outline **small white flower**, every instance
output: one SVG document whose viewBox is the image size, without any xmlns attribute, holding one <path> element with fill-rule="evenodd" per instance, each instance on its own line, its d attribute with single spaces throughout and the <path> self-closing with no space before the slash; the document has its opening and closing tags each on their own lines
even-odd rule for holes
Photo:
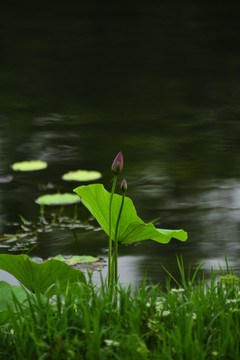
<svg viewBox="0 0 240 360">
<path fill-rule="evenodd" d="M 163 308 L 163 302 L 159 301 L 157 301 L 155 305 L 157 310 L 159 310 Z"/>
<path fill-rule="evenodd" d="M 239 313 L 240 311 L 240 310 L 231 308 L 229 310 L 234 313 L 235 312 Z"/>
<path fill-rule="evenodd" d="M 121 344 L 117 341 L 116 341 L 109 339 L 105 339 L 104 341 L 107 346 L 112 346 L 119 347 L 120 345 Z"/>
<path fill-rule="evenodd" d="M 176 293 L 181 293 L 185 292 L 185 289 L 181 288 L 177 289 L 176 288 L 172 288 L 171 291 L 171 292 Z"/>
<path fill-rule="evenodd" d="M 157 323 L 158 322 L 152 319 L 149 319 L 147 324 L 148 324 L 149 329 L 154 330 L 156 327 Z"/>
<path fill-rule="evenodd" d="M 240 299 L 227 299 L 226 302 L 226 304 L 231 304 L 238 303 L 240 300 Z"/>
<path fill-rule="evenodd" d="M 165 317 L 169 316 L 171 312 L 169 311 L 171 310 L 165 310 L 162 312 L 162 316 Z"/>
<path fill-rule="evenodd" d="M 196 320 L 197 316 L 195 312 L 193 312 L 192 315 L 192 319 L 195 320 Z"/>
</svg>

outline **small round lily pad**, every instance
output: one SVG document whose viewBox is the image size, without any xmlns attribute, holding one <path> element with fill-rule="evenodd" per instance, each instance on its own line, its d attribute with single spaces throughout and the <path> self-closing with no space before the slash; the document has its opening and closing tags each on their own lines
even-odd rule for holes
<svg viewBox="0 0 240 360">
<path fill-rule="evenodd" d="M 65 173 L 62 177 L 63 180 L 70 181 L 83 181 L 81 182 L 87 181 L 91 181 L 96 180 L 102 177 L 102 175 L 100 172 L 96 171 L 81 170 L 77 170 L 75 171 L 71 171 L 67 173 Z"/>
<path fill-rule="evenodd" d="M 60 194 L 61 193 L 57 193 L 55 194 L 51 194 L 43 195 L 39 197 L 34 201 L 40 205 L 69 205 L 77 203 L 79 203 L 81 200 L 79 196 L 75 194 L 70 193 L 66 193 Z"/>
<path fill-rule="evenodd" d="M 16 163 L 12 164 L 12 169 L 16 171 L 32 171 L 41 170 L 47 168 L 47 164 L 45 161 L 39 160 L 32 160 L 32 161 L 14 162 Z"/>
</svg>

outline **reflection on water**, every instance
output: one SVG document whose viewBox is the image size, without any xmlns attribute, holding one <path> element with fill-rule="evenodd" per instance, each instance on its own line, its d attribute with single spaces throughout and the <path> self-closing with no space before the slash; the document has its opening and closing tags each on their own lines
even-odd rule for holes
<svg viewBox="0 0 240 360">
<path fill-rule="evenodd" d="M 128 194 L 133 200 L 140 217 L 147 221 L 161 216 L 157 226 L 164 228 L 182 228 L 189 232 L 189 240 L 185 243 L 174 241 L 164 246 L 150 241 L 120 248 L 120 269 L 122 282 L 140 279 L 145 271 L 156 282 L 164 276 L 161 263 L 176 275 L 176 254 L 182 254 L 187 268 L 190 263 L 195 267 L 204 260 L 206 270 L 217 263 L 224 263 L 225 253 L 233 267 L 239 270 L 240 160 L 240 109 L 239 105 L 240 77 L 240 50 L 237 46 L 240 22 L 234 8 L 195 1 L 190 4 L 174 1 L 155 4 L 114 3 L 110 5 L 103 2 L 72 2 L 70 7 L 63 2 L 51 2 L 48 6 L 33 4 L 27 7 L 5 3 L 0 14 L 3 37 L 0 74 L 0 148 L 1 152 L 0 177 L 15 176 L 12 182 L 0 183 L 0 231 L 2 236 L 14 233 L 17 227 L 8 225 L 19 221 L 19 214 L 35 223 L 39 218 L 39 208 L 33 201 L 44 192 L 72 190 L 77 184 L 63 182 L 61 177 L 66 171 L 81 169 L 101 171 L 104 175 L 101 180 L 108 190 L 111 183 L 110 165 L 117 152 L 123 150 L 125 162 L 123 175 L 128 179 Z M 59 254 L 87 254 L 106 258 L 107 238 L 103 232 L 85 228 L 58 230 L 39 234 L 36 247 L 32 253 L 45 258 Z M 10 166 L 14 161 L 37 159 L 46 160 L 50 164 L 46 171 L 29 174 L 13 173 Z M 79 215 L 89 222 L 87 212 L 81 207 Z M 73 214 L 73 208 L 66 210 L 69 217 Z M 1 242 L 1 252 L 8 252 Z"/>
</svg>

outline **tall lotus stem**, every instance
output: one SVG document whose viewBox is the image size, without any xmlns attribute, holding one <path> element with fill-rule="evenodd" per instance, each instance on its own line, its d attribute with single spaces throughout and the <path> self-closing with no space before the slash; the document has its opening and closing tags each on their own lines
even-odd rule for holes
<svg viewBox="0 0 240 360">
<path fill-rule="evenodd" d="M 121 173 L 123 166 L 123 159 L 122 152 L 119 152 L 115 158 L 112 164 L 112 168 L 111 169 L 113 174 L 114 174 L 112 187 L 110 199 L 109 208 L 109 239 L 108 260 L 108 286 L 113 283 L 113 278 L 112 257 L 112 206 L 113 196 L 115 191 L 117 180 L 118 175 Z"/>
<path fill-rule="evenodd" d="M 112 187 L 110 199 L 109 210 L 109 240 L 108 259 L 108 287 L 112 281 L 112 262 L 111 258 L 112 254 L 112 205 L 113 195 L 115 191 L 117 179 L 117 177 L 118 176 L 114 175 Z"/>
<path fill-rule="evenodd" d="M 115 237 L 114 254 L 114 262 L 115 270 L 114 268 L 115 280 L 115 284 L 117 284 L 118 278 L 118 237 L 117 239 L 119 225 L 122 212 L 124 204 L 125 197 L 125 193 L 127 189 L 127 181 L 124 179 L 121 184 L 122 195 L 122 199 L 120 208 L 117 220 L 115 233 Z"/>
</svg>

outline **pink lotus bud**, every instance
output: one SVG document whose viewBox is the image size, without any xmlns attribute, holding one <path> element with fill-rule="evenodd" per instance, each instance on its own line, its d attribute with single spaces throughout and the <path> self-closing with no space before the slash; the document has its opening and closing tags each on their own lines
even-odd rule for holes
<svg viewBox="0 0 240 360">
<path fill-rule="evenodd" d="M 123 157 L 122 152 L 119 152 L 115 158 L 112 164 L 112 173 L 115 175 L 119 175 L 121 173 L 123 166 Z"/>
<path fill-rule="evenodd" d="M 127 183 L 126 179 L 123 179 L 122 183 L 121 184 L 121 188 L 122 192 L 124 192 L 125 193 L 127 189 Z"/>
</svg>

